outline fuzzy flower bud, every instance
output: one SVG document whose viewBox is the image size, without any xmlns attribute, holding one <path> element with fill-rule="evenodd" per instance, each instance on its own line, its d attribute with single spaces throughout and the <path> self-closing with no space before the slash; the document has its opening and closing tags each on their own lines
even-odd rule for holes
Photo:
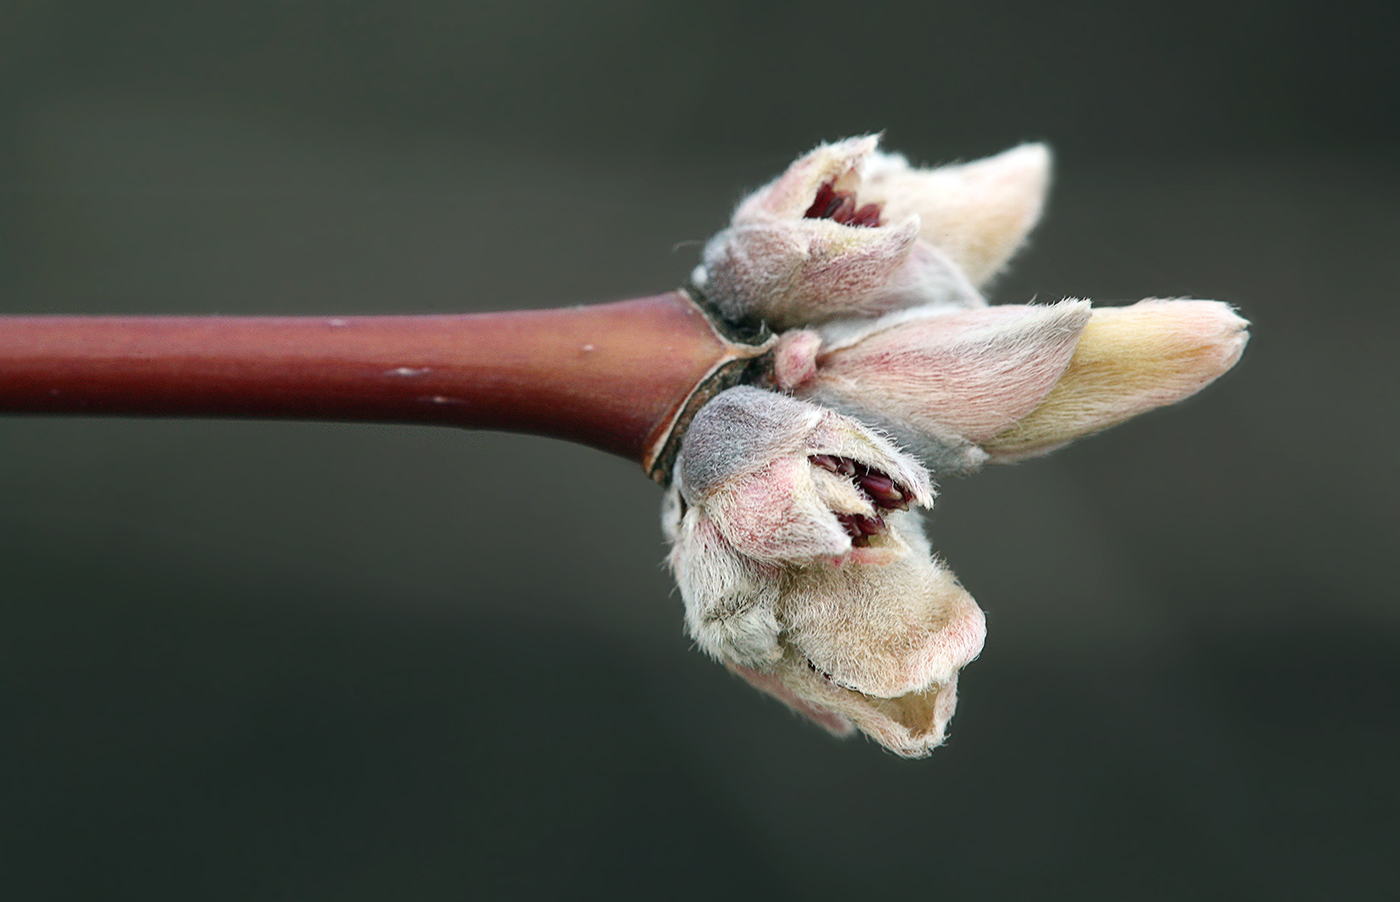
<svg viewBox="0 0 1400 902">
<path fill-rule="evenodd" d="M 1007 305 L 966 310 L 926 307 L 894 313 L 875 320 L 843 323 L 819 331 L 816 345 L 807 329 L 783 336 L 775 360 L 775 379 L 780 387 L 884 429 L 938 474 L 974 471 L 987 457 L 978 444 L 1006 430 L 1040 404 L 1062 376 L 1091 313 L 1087 301 L 1069 301 L 1051 306 Z"/>
<path fill-rule="evenodd" d="M 901 755 L 923 755 L 941 742 L 955 705 L 957 672 L 980 652 L 985 630 L 981 610 L 931 553 L 918 516 L 905 509 L 932 504 L 927 471 L 884 438 L 839 413 L 783 395 L 741 386 L 724 392 L 704 407 L 690 425 L 677 464 L 677 478 L 662 517 L 673 546 L 669 559 L 685 602 L 687 627 L 699 646 L 755 685 L 840 734 L 858 728 Z"/>
<path fill-rule="evenodd" d="M 1026 145 L 985 160 L 930 170 L 913 169 L 903 157 L 878 152 L 878 136 L 868 136 L 820 146 L 794 163 L 781 177 L 743 200 L 729 226 L 708 242 L 694 281 L 731 320 L 762 319 L 777 330 L 851 316 L 872 317 L 903 308 L 933 304 L 967 307 L 985 305 L 978 290 L 1015 252 L 1040 215 L 1049 178 L 1049 152 L 1041 145 Z"/>
<path fill-rule="evenodd" d="M 844 320 L 819 328 L 785 332 L 775 348 L 773 377 L 776 387 L 879 427 L 938 474 L 969 472 L 988 462 L 1009 462 L 1041 454 L 1150 410 L 1187 398 L 1227 371 L 1239 358 L 1247 339 L 1246 324 L 1227 305 L 1211 301 L 1144 301 L 1130 307 L 1092 309 L 1087 301 L 1072 300 L 1049 306 L 1007 305 L 967 310 L 933 307 L 901 311 L 871 320 Z"/>
<path fill-rule="evenodd" d="M 925 171 L 877 150 L 878 136 L 821 145 L 738 206 L 729 227 L 708 242 L 694 285 L 730 323 L 762 322 L 779 333 L 759 387 L 739 387 L 720 393 L 697 413 L 683 439 L 663 512 L 671 565 L 685 603 L 687 628 L 700 647 L 748 682 L 840 735 L 859 729 L 898 754 L 917 758 L 942 742 L 956 703 L 957 674 L 979 653 L 986 631 L 982 612 L 930 549 L 914 507 L 931 505 L 930 472 L 942 475 L 1035 456 L 1154 408 L 1187 398 L 1231 368 L 1243 352 L 1247 324 L 1225 304 L 1209 301 L 1144 301 L 1129 307 L 1094 310 L 1087 301 L 989 307 L 978 291 L 1016 251 L 1041 215 L 1051 159 L 1043 145 L 1025 145 L 984 160 Z"/>
<path fill-rule="evenodd" d="M 981 160 L 929 169 L 912 168 L 902 155 L 875 153 L 867 173 L 865 194 L 884 205 L 885 214 L 895 221 L 910 215 L 919 215 L 921 239 L 937 248 L 960 267 L 974 285 L 982 287 L 1003 268 L 1019 248 L 1042 215 L 1050 183 L 1051 155 L 1047 145 L 1030 142 Z"/>
</svg>

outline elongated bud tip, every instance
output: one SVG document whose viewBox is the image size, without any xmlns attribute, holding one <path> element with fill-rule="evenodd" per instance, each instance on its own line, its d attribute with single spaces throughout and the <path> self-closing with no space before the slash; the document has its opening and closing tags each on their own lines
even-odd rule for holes
<svg viewBox="0 0 1400 902">
<path fill-rule="evenodd" d="M 1027 143 L 983 159 L 925 170 L 911 169 L 901 156 L 886 157 L 871 167 L 871 196 L 887 201 L 886 213 L 894 218 L 914 211 L 921 215 L 921 237 L 948 255 L 963 271 L 974 286 L 981 287 L 1008 263 L 1041 217 L 1051 181 L 1052 156 L 1047 144 Z"/>
<path fill-rule="evenodd" d="M 1127 307 L 1094 309 L 1063 376 L 1039 406 L 1015 424 L 982 444 L 996 462 L 1007 462 L 1048 452 L 1077 438 L 1105 429 L 1139 414 L 1190 397 L 1230 369 L 1239 359 L 1248 340 L 1247 323 L 1226 304 L 1214 301 L 1150 299 Z"/>
</svg>

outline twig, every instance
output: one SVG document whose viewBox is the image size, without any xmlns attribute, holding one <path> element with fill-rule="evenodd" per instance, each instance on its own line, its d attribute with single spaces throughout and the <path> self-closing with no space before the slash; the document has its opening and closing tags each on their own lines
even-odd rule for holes
<svg viewBox="0 0 1400 902">
<path fill-rule="evenodd" d="M 534 311 L 454 315 L 334 317 L 140 317 L 0 316 L 0 413 L 237 417 L 431 424 L 532 433 L 582 443 L 634 460 L 660 481 L 669 467 L 668 440 L 675 426 L 767 347 L 729 340 L 685 293 L 679 291 L 615 303 Z"/>
</svg>

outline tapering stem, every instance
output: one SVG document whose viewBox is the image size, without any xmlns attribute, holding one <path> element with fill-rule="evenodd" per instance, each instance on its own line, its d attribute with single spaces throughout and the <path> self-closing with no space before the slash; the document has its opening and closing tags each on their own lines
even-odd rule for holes
<svg viewBox="0 0 1400 902">
<path fill-rule="evenodd" d="M 575 441 L 635 460 L 657 479 L 666 439 L 697 389 L 718 371 L 731 370 L 765 349 L 726 340 L 685 293 L 672 292 L 613 304 L 534 311 L 455 315 L 338 317 L 0 317 L 0 413 L 240 417 L 434 424 L 524 432 Z"/>
</svg>

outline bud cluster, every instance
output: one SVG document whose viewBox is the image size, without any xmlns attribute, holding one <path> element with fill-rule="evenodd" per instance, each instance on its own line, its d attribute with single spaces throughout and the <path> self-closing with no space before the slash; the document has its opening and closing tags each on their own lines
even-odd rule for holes
<svg viewBox="0 0 1400 902">
<path fill-rule="evenodd" d="M 754 685 L 840 735 L 858 729 L 901 756 L 920 757 L 942 742 L 955 706 L 957 673 L 981 651 L 985 628 L 981 610 L 929 547 L 917 509 L 932 507 L 934 478 L 1032 457 L 1198 391 L 1234 365 L 1247 341 L 1246 322 L 1217 301 L 1149 300 L 1128 307 L 1095 309 L 1087 301 L 989 306 L 980 292 L 1023 243 L 1043 211 L 1051 158 L 1045 146 L 1031 143 L 976 162 L 925 170 L 878 150 L 877 135 L 820 146 L 739 204 L 729 227 L 708 241 L 692 282 L 715 309 L 735 324 L 762 322 L 779 334 L 766 382 L 723 391 L 699 411 L 686 432 L 663 511 L 669 558 L 685 604 L 687 629 L 701 648 Z"/>
</svg>

